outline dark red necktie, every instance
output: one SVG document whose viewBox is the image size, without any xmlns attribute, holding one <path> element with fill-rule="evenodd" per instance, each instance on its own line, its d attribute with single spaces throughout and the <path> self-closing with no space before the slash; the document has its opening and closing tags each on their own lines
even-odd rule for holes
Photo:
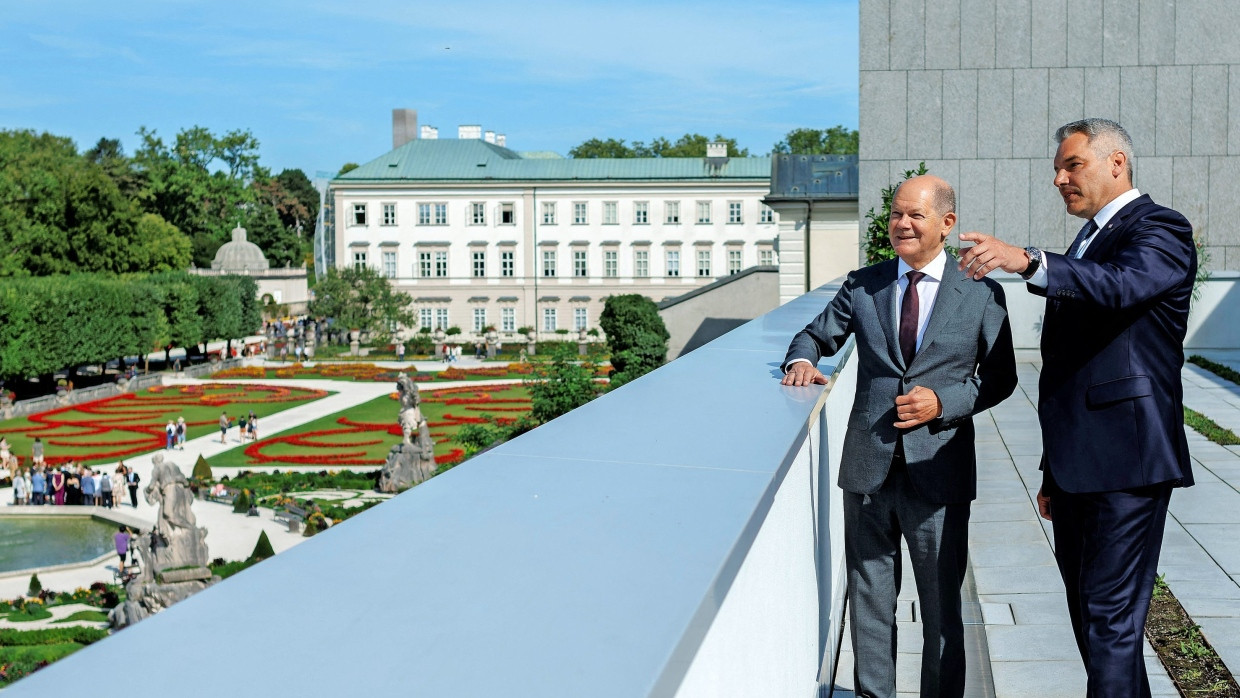
<svg viewBox="0 0 1240 698">
<path fill-rule="evenodd" d="M 909 282 L 902 299 L 900 316 L 899 333 L 900 346 L 906 367 L 910 365 L 916 353 L 916 342 L 918 329 L 919 299 L 916 284 L 926 275 L 922 272 L 916 271 L 910 271 L 906 274 Z"/>
</svg>

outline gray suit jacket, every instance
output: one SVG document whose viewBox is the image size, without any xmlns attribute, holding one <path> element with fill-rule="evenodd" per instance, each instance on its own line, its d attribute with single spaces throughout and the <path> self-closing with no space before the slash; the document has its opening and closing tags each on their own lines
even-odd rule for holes
<svg viewBox="0 0 1240 698">
<path fill-rule="evenodd" d="M 1017 383 L 1011 333 L 1002 288 L 989 278 L 976 282 L 962 275 L 950 254 L 918 354 L 906 367 L 899 347 L 896 305 L 897 259 L 853 271 L 828 307 L 793 338 L 782 367 L 800 357 L 815 363 L 839 350 L 850 334 L 856 336 L 857 390 L 845 438 L 838 485 L 846 491 L 864 494 L 876 492 L 887 477 L 897 440 L 895 398 L 918 384 L 936 391 L 944 410 L 940 417 L 903 432 L 903 443 L 910 479 L 922 498 L 939 504 L 966 502 L 976 498 L 976 460 L 972 416 L 1001 402 L 1011 394 Z"/>
</svg>

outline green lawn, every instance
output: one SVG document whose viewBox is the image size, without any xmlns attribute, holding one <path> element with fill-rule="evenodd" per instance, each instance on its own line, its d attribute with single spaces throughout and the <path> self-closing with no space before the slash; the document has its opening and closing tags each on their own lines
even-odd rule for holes
<svg viewBox="0 0 1240 698">
<path fill-rule="evenodd" d="M 0 422 L 0 434 L 8 440 L 12 452 L 22 459 L 23 466 L 29 464 L 34 437 L 41 437 L 48 461 L 54 463 L 69 459 L 90 464 L 105 463 L 162 448 L 165 442 L 164 424 L 181 416 L 187 421 L 189 439 L 216 432 L 221 411 L 234 418 L 252 411 L 261 418 L 327 396 L 329 392 L 282 386 L 264 386 L 225 384 L 205 384 L 192 386 L 159 386 L 136 393 L 128 393 Z"/>
<path fill-rule="evenodd" d="M 380 467 L 392 446 L 400 441 L 401 436 L 396 423 L 400 404 L 390 396 L 383 396 L 346 410 L 325 416 L 306 424 L 259 441 L 257 445 L 242 445 L 212 457 L 209 464 L 213 467 L 241 467 L 253 469 L 280 468 L 281 466 L 315 464 L 311 462 L 286 461 L 281 458 L 321 458 L 324 468 L 361 470 Z M 450 440 L 462 425 L 470 421 L 489 417 L 513 419 L 529 411 L 529 392 L 522 385 L 457 389 L 441 396 L 424 390 L 421 408 L 431 427 L 436 457 L 448 457 L 461 447 Z M 253 457 L 257 451 L 262 458 Z"/>
</svg>

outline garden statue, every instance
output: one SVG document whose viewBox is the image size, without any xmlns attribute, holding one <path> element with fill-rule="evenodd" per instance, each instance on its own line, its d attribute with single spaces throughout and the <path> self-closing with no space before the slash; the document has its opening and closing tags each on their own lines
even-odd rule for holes
<svg viewBox="0 0 1240 698">
<path fill-rule="evenodd" d="M 159 511 L 154 528 L 138 537 L 134 546 L 142 560 L 141 573 L 126 584 L 127 600 L 109 614 L 114 627 L 118 629 L 134 623 L 194 594 L 219 580 L 207 566 L 209 555 L 205 540 L 207 531 L 197 526 L 191 507 L 194 499 L 188 481 L 178 467 L 165 461 L 162 452 L 153 456 L 153 470 L 145 494 L 148 503 L 158 505 Z"/>
<path fill-rule="evenodd" d="M 432 441 L 428 424 L 419 409 L 420 398 L 417 386 L 406 374 L 401 374 L 397 381 L 397 390 L 400 401 L 398 420 L 402 435 L 402 443 L 392 447 L 380 476 L 378 489 L 383 492 L 395 493 L 426 480 L 434 474 L 435 466 Z"/>
</svg>

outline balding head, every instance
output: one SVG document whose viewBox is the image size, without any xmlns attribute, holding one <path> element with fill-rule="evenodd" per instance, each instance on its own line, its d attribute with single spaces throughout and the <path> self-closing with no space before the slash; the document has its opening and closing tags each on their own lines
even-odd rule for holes
<svg viewBox="0 0 1240 698">
<path fill-rule="evenodd" d="M 956 212 L 956 197 L 953 187 L 942 178 L 927 174 L 913 177 L 903 182 L 897 190 L 897 193 L 906 186 L 914 187 L 919 190 L 924 188 L 928 190 L 936 212 L 941 215 Z"/>
</svg>

